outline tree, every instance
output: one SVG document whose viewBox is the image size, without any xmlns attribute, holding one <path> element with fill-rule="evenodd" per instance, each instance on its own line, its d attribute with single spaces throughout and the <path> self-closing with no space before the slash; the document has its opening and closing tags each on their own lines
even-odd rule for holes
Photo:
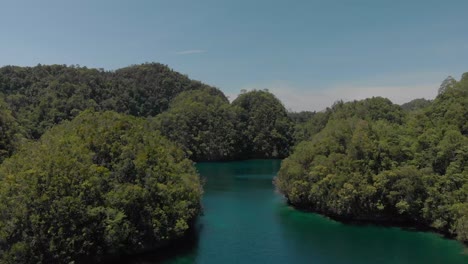
<svg viewBox="0 0 468 264">
<path fill-rule="evenodd" d="M 246 157 L 255 157 L 278 158 L 285 157 L 289 154 L 290 148 L 293 144 L 293 124 L 281 102 L 272 94 L 267 91 L 254 90 L 240 95 L 233 101 L 232 106 L 239 109 L 239 121 L 241 125 L 243 147 L 241 147 Z"/>
<path fill-rule="evenodd" d="M 438 93 L 439 95 L 444 93 L 446 90 L 451 88 L 455 83 L 456 85 L 456 81 L 452 76 L 448 76 L 442 83 L 439 88 Z"/>
<path fill-rule="evenodd" d="M 239 130 L 238 115 L 235 108 L 231 107 L 228 100 L 219 90 L 210 88 L 200 90 L 184 92 L 177 96 L 171 104 L 169 110 L 157 116 L 154 120 L 155 129 L 160 130 L 162 134 L 181 145 L 184 150 L 186 150 L 192 160 L 199 161 L 228 160 L 239 158 L 240 149 L 238 148 L 241 130 Z"/>
<path fill-rule="evenodd" d="M 191 80 L 186 76 L 176 72 L 164 65 L 157 63 L 148 63 L 126 67 L 113 71 L 106 71 L 77 66 L 55 65 L 39 65 L 35 67 L 24 67 L 8 66 L 0 68 L 0 93 L 4 93 L 5 99 L 10 106 L 20 125 L 24 127 L 28 137 L 36 140 L 49 128 L 66 120 L 70 120 L 77 116 L 83 110 L 91 108 L 100 111 L 109 110 L 141 117 L 147 117 L 154 116 L 166 110 L 173 98 L 183 91 L 194 90 L 210 87 L 200 82 Z"/>
<path fill-rule="evenodd" d="M 414 111 L 404 111 L 398 106 L 383 98 L 374 98 L 346 103 L 338 102 L 325 111 L 329 114 L 319 126 L 312 116 L 309 122 L 308 138 L 296 146 L 291 156 L 284 160 L 275 182 L 277 187 L 293 205 L 337 217 L 346 219 L 425 225 L 455 237 L 467 243 L 468 225 L 467 207 L 468 191 L 468 132 L 468 74 L 464 74 L 459 82 L 450 77 L 441 85 L 442 89 L 435 100 L 423 102 L 415 108 L 406 106 Z"/>
<path fill-rule="evenodd" d="M 401 105 L 401 108 L 406 111 L 413 111 L 417 110 L 422 109 L 430 105 L 431 101 L 423 98 L 418 98 L 420 99 L 415 99 Z"/>
<path fill-rule="evenodd" d="M 182 236 L 200 211 L 201 185 L 193 165 L 176 146 L 152 130 L 145 120 L 111 112 L 97 113 L 87 111 L 80 115 L 72 121 L 56 126 L 42 136 L 39 141 L 27 144 L 17 153 L 1 165 L 0 170 L 0 263 L 67 263 L 81 261 L 111 253 L 132 252 L 156 246 Z"/>
<path fill-rule="evenodd" d="M 0 95 L 0 164 L 6 158 L 10 156 L 19 145 L 19 142 L 22 138 L 19 126 L 18 125 L 7 105 Z"/>
</svg>

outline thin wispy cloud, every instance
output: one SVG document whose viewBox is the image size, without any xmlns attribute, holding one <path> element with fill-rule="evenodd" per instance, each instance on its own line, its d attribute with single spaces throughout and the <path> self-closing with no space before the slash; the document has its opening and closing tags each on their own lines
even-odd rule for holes
<svg viewBox="0 0 468 264">
<path fill-rule="evenodd" d="M 206 51 L 204 50 L 198 49 L 195 49 L 191 50 L 185 50 L 176 52 L 177 55 L 184 55 L 197 54 L 206 53 Z"/>
</svg>

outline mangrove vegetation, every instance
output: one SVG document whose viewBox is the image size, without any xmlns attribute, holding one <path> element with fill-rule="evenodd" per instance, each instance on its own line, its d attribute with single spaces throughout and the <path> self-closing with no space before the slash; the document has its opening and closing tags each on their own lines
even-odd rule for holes
<svg viewBox="0 0 468 264">
<path fill-rule="evenodd" d="M 253 158 L 284 159 L 274 183 L 290 204 L 297 208 L 325 214 L 339 219 L 416 226 L 433 229 L 468 243 L 468 73 L 458 81 L 451 77 L 443 82 L 435 100 L 417 99 L 400 106 L 385 98 L 376 97 L 350 102 L 339 101 L 321 112 L 288 112 L 279 99 L 267 90 L 242 91 L 232 102 L 217 88 L 193 80 L 159 63 L 147 63 L 110 71 L 63 65 L 39 65 L 35 67 L 5 66 L 0 71 L 0 263 L 68 263 L 99 260 L 106 255 L 125 254 L 164 246 L 185 235 L 201 212 L 202 182 L 192 162 L 249 159 Z"/>
<path fill-rule="evenodd" d="M 441 86 L 437 98 L 430 102 L 423 100 L 414 101 L 401 107 L 383 98 L 374 98 L 346 103 L 338 102 L 321 114 L 313 116 L 301 129 L 301 137 L 305 140 L 298 144 L 291 156 L 284 160 L 275 183 L 291 204 L 299 208 L 322 213 L 341 219 L 402 224 L 409 224 L 432 228 L 466 242 L 468 240 L 468 74 L 465 73 L 459 82 L 450 77 Z"/>
</svg>

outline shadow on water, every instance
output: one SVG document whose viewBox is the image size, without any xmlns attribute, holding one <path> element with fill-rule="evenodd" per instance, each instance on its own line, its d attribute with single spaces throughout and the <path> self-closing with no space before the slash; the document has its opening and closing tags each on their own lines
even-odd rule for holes
<svg viewBox="0 0 468 264">
<path fill-rule="evenodd" d="M 272 180 L 279 169 L 281 162 L 277 160 L 252 160 L 252 161 L 217 163 L 198 163 L 197 168 L 202 176 L 206 178 L 205 193 L 203 200 L 204 215 L 198 219 L 191 233 L 170 246 L 144 253 L 111 260 L 105 263 L 147 264 L 154 263 L 201 263 L 205 264 L 254 263 L 302 263 L 333 264 L 350 263 L 369 264 L 373 263 L 386 264 L 455 264 L 468 263 L 468 256 L 462 254 L 463 248 L 458 242 L 445 239 L 432 233 L 415 231 L 409 232 L 400 228 L 383 226 L 346 224 L 317 214 L 296 210 L 288 205 L 283 196 L 275 192 Z"/>
<path fill-rule="evenodd" d="M 103 264 L 143 264 L 164 263 L 177 257 L 178 256 L 188 256 L 195 255 L 197 251 L 199 243 L 201 230 L 203 227 L 201 224 L 197 223 L 195 227 L 188 233 L 183 237 L 177 240 L 172 242 L 168 245 L 156 249 L 150 250 L 136 254 L 131 254 L 123 256 L 119 256 L 109 257 L 105 260 L 98 263 Z"/>
<path fill-rule="evenodd" d="M 384 264 L 397 263 L 423 263 L 427 264 L 450 263 L 468 263 L 468 256 L 463 253 L 464 247 L 456 241 L 444 239 L 441 235 L 415 230 L 410 231 L 397 227 L 367 224 L 353 224 L 336 221 L 324 216 L 308 212 L 303 212 L 286 205 L 278 205 L 276 212 L 277 219 L 281 224 L 281 239 L 289 242 L 284 245 L 296 258 L 296 263 L 306 263 L 312 259 L 320 263 L 359 263 L 363 264 L 378 263 Z"/>
</svg>

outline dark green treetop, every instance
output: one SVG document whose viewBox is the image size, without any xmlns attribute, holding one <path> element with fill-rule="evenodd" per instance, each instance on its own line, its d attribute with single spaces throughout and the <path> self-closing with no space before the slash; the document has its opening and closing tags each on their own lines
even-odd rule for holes
<svg viewBox="0 0 468 264">
<path fill-rule="evenodd" d="M 184 158 L 184 153 L 173 144 L 151 129 L 145 120 L 110 112 L 101 113 L 85 112 L 72 121 L 55 127 L 44 134 L 39 141 L 27 144 L 19 151 L 0 166 L 0 263 L 70 263 L 110 253 L 132 252 L 155 246 L 183 235 L 200 209 L 201 187 L 199 178 L 191 161 Z"/>
<path fill-rule="evenodd" d="M 233 101 L 232 105 L 240 109 L 239 118 L 242 127 L 241 130 L 243 132 L 242 139 L 243 144 L 241 147 L 248 157 L 256 157 L 279 158 L 285 157 L 289 154 L 290 148 L 293 144 L 293 124 L 287 113 L 286 109 L 280 101 L 271 93 L 261 90 L 255 90 L 238 95 L 240 96 Z"/>
</svg>

